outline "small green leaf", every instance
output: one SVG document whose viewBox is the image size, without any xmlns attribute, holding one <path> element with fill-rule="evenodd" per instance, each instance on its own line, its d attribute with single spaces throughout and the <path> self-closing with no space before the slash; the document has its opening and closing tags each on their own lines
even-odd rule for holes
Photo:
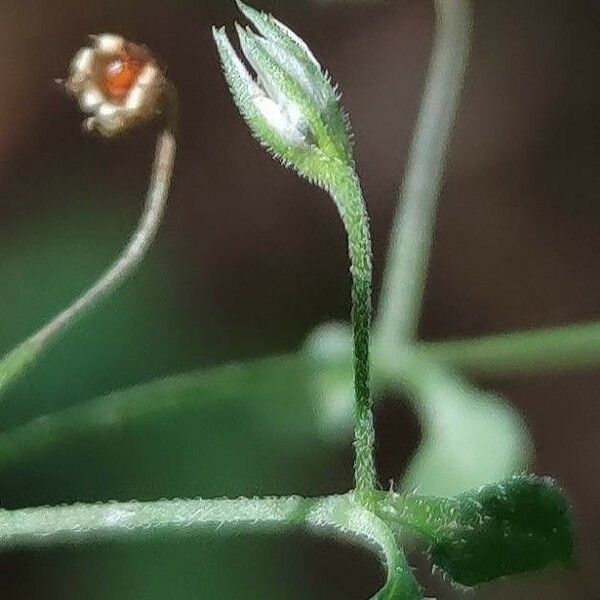
<svg viewBox="0 0 600 600">
<path fill-rule="evenodd" d="M 487 486 L 473 493 L 467 493 L 457 498 L 454 516 L 448 523 L 447 530 L 432 544 L 431 555 L 434 563 L 445 571 L 457 582 L 470 586 L 489 581 L 498 577 L 534 571 L 556 563 L 567 567 L 571 563 L 573 550 L 573 535 L 570 508 L 564 493 L 552 480 L 529 477 L 516 477 L 506 482 Z"/>
<path fill-rule="evenodd" d="M 432 543 L 429 550 L 433 563 L 457 583 L 467 586 L 474 586 L 501 577 L 534 571 L 553 565 L 569 566 L 572 560 L 573 548 L 573 527 L 570 507 L 564 493 L 552 479 L 529 476 L 519 476 L 499 483 L 488 485 L 452 498 L 387 495 L 387 505 L 383 504 L 380 514 L 384 519 L 393 521 L 422 535 Z"/>
</svg>

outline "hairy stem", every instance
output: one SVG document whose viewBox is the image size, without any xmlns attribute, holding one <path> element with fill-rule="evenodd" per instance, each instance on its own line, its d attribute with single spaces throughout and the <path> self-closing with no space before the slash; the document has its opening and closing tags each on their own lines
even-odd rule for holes
<svg viewBox="0 0 600 600">
<path fill-rule="evenodd" d="M 447 150 L 463 83 L 470 49 L 473 17 L 472 0 L 436 0 L 436 24 L 434 45 L 422 103 L 405 175 L 399 196 L 400 203 L 393 224 L 375 333 L 378 344 L 392 348 L 401 340 L 410 340 L 416 336 L 427 272 L 438 200 L 440 192 Z"/>
<path fill-rule="evenodd" d="M 171 127 L 167 127 L 160 133 L 157 143 L 154 163 L 145 206 L 139 223 L 123 252 L 107 271 L 85 292 L 72 304 L 34 334 L 6 355 L 0 362 L 0 397 L 9 385 L 51 345 L 71 325 L 116 289 L 136 268 L 142 261 L 155 236 L 162 219 L 168 195 L 176 150 L 175 136 Z"/>
<path fill-rule="evenodd" d="M 90 543 L 109 538 L 124 538 L 142 534 L 151 534 L 163 531 L 216 531 L 225 525 L 240 530 L 257 531 L 296 525 L 304 521 L 315 501 L 294 497 L 247 499 L 213 499 L 165 500 L 150 502 L 134 502 L 99 504 L 78 504 L 66 506 L 42 507 L 0 511 L 0 548 L 5 549 L 28 546 L 41 546 L 81 542 Z"/>
<path fill-rule="evenodd" d="M 400 494 L 392 492 L 376 491 L 374 510 L 379 517 L 389 524 L 394 524 L 407 532 L 413 531 L 430 539 L 434 538 L 448 521 L 448 516 L 457 503 L 456 499 L 452 497 L 431 497 L 414 494 Z"/>
<path fill-rule="evenodd" d="M 60 544 L 95 543 L 110 539 L 127 539 L 133 537 L 182 533 L 214 533 L 220 530 L 231 530 L 237 533 L 259 533 L 301 529 L 323 534 L 336 534 L 377 550 L 387 568 L 386 583 L 373 600 L 395 599 L 418 600 L 422 598 L 412 572 L 386 523 L 356 501 L 353 493 L 341 495 L 318 498 L 284 497 L 256 498 L 168 500 L 148 502 L 134 502 L 44 507 L 13 510 L 0 510 L 0 550 L 27 547 L 43 547 Z"/>
<path fill-rule="evenodd" d="M 427 357 L 456 369 L 480 375 L 514 374 L 564 371 L 598 366 L 600 362 L 600 322 L 586 324 L 572 325 L 553 328 L 486 336 L 475 339 L 424 343 L 419 346 Z"/>
<path fill-rule="evenodd" d="M 370 363 L 369 350 L 371 319 L 372 257 L 369 221 L 359 181 L 353 169 L 347 169 L 331 186 L 330 191 L 337 206 L 347 233 L 352 283 L 352 321 L 353 331 L 355 406 L 355 482 L 359 497 L 367 502 L 370 491 L 374 489 L 376 484 L 376 472 L 374 458 L 374 433 L 371 390 L 370 392 Z"/>
</svg>

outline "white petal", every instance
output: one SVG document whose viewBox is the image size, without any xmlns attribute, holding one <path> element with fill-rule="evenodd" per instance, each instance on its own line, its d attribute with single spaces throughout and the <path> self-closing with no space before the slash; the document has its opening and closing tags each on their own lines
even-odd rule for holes
<svg viewBox="0 0 600 600">
<path fill-rule="evenodd" d="M 84 112 L 91 113 L 97 111 L 105 99 L 103 95 L 95 85 L 88 85 L 79 95 L 79 103 L 81 108 Z"/>
<path fill-rule="evenodd" d="M 252 98 L 254 104 L 256 108 L 273 129 L 277 131 L 279 135 L 289 143 L 297 147 L 307 145 L 307 141 L 306 137 L 302 132 L 299 127 L 302 121 L 294 122 L 286 112 L 284 112 L 280 106 L 270 98 L 263 94 L 257 95 Z"/>
<path fill-rule="evenodd" d="M 116 135 L 126 129 L 127 121 L 123 117 L 123 112 L 117 112 L 109 115 L 96 116 L 93 123 L 95 128 L 101 133 L 106 136 L 111 136 Z"/>
<path fill-rule="evenodd" d="M 81 48 L 75 55 L 71 62 L 70 68 L 72 77 L 79 78 L 86 78 L 91 75 L 93 69 L 93 65 L 95 57 L 95 51 L 91 48 Z"/>
<path fill-rule="evenodd" d="M 93 36 L 92 37 L 94 40 L 97 51 L 103 54 L 107 54 L 111 55 L 117 53 L 123 49 L 124 44 L 124 40 L 121 36 L 105 33 Z"/>
<path fill-rule="evenodd" d="M 122 106 L 106 101 L 100 105 L 97 111 L 97 117 L 104 119 L 112 119 L 117 115 L 124 112 L 124 110 Z"/>
<path fill-rule="evenodd" d="M 128 111 L 135 113 L 139 112 L 149 100 L 149 91 L 146 87 L 136 84 L 128 93 L 125 101 L 124 106 Z"/>
<path fill-rule="evenodd" d="M 158 83 L 161 78 L 159 70 L 156 65 L 152 64 L 147 64 L 143 69 L 139 75 L 136 82 L 136 86 L 150 86 Z"/>
<path fill-rule="evenodd" d="M 103 135 L 110 136 L 115 135 L 126 129 L 127 121 L 127 117 L 123 107 L 107 102 L 106 102 L 101 105 L 96 114 L 94 121 L 95 126 Z"/>
</svg>

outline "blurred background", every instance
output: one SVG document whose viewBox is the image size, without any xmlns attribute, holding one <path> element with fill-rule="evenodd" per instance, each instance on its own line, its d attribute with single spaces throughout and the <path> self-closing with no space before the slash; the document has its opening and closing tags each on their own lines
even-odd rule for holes
<svg viewBox="0 0 600 600">
<path fill-rule="evenodd" d="M 157 245 L 135 278 L 51 350 L 0 408 L 2 430 L 119 388 L 208 365 L 296 350 L 315 326 L 330 319 L 346 319 L 349 312 L 345 240 L 332 204 L 319 192 L 276 165 L 253 140 L 233 107 L 217 62 L 209 26 L 239 19 L 232 3 L 221 0 L 44 0 L 0 0 L 0 350 L 8 350 L 76 296 L 113 258 L 138 216 L 153 150 L 152 130 L 109 142 L 81 134 L 79 111 L 54 83 L 88 33 L 111 31 L 145 43 L 156 51 L 179 90 L 181 102 L 180 148 L 169 211 Z M 421 330 L 422 338 L 432 340 L 599 319 L 600 117 L 600 7 L 588 0 L 477 1 L 474 54 L 452 144 Z M 255 401 L 203 406 L 84 439 L 68 440 L 39 455 L 0 465 L 0 503 L 6 508 L 66 502 L 289 493 L 318 494 L 347 490 L 352 484 L 350 440 L 317 436 L 304 387 L 291 381 L 283 393 L 281 384 Z M 1 556 L 0 585 L 5 598 L 80 598 L 365 599 L 382 581 L 376 560 L 356 548 L 299 535 L 294 537 L 209 537 L 22 552 Z M 372 220 L 376 275 L 379 283 L 398 183 L 413 129 L 431 43 L 433 14 L 431 1 L 349 2 L 291 2 L 262 3 L 304 38 L 340 85 L 354 127 L 357 159 Z M 480 382 L 501 393 L 525 416 L 535 442 L 535 473 L 555 475 L 573 500 L 578 528 L 578 562 L 573 572 L 519 578 L 478 591 L 476 598 L 549 599 L 600 598 L 600 482 L 597 463 L 600 450 L 600 371 Z M 419 427 L 411 411 L 396 398 L 385 398 L 377 414 L 382 482 L 397 476 L 419 441 Z M 283 403 L 282 422 L 257 419 L 256 402 L 265 410 Z M 428 595 L 451 599 L 457 594 L 434 577 Z"/>
</svg>

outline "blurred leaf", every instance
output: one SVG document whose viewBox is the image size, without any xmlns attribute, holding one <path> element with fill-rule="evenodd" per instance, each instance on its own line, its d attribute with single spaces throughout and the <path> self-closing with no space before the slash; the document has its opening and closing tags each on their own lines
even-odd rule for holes
<svg viewBox="0 0 600 600">
<path fill-rule="evenodd" d="M 499 396 L 481 391 L 451 376 L 429 368 L 423 375 L 419 390 L 414 396 L 413 404 L 422 423 L 423 437 L 421 445 L 408 465 L 402 484 L 403 491 L 439 496 L 451 496 L 487 483 L 491 483 L 523 471 L 528 467 L 531 445 L 529 434 L 521 416 Z"/>
<path fill-rule="evenodd" d="M 415 496 L 386 495 L 386 500 L 393 506 L 384 507 L 380 514 L 422 534 L 431 544 L 429 551 L 434 565 L 442 570 L 451 580 L 466 586 L 474 586 L 501 577 L 534 571 L 556 564 L 567 566 L 571 565 L 573 550 L 573 528 L 571 510 L 565 495 L 552 479 L 529 476 L 519 476 L 450 498 L 438 498 Z"/>
<path fill-rule="evenodd" d="M 94 455 L 97 467 L 108 461 L 107 470 L 114 469 L 114 461 L 121 452 L 117 473 L 129 463 L 135 474 L 123 482 L 134 497 L 151 495 L 150 489 L 156 490 L 156 477 L 169 481 L 176 472 L 181 474 L 160 493 L 179 495 L 261 493 L 281 492 L 281 485 L 265 488 L 265 482 L 273 482 L 274 474 L 288 472 L 289 484 L 300 475 L 282 461 L 287 455 L 292 459 L 298 453 L 312 456 L 338 445 L 340 434 L 318 425 L 327 398 L 314 397 L 314 391 L 322 371 L 321 365 L 301 354 L 217 367 L 141 385 L 35 419 L 27 424 L 0 435 L 0 466 L 5 472 L 12 465 L 30 464 L 35 459 L 47 463 L 57 459 L 63 471 L 70 465 L 79 465 L 82 450 L 88 456 L 77 475 L 85 481 L 90 475 L 86 463 Z M 282 469 L 272 465 L 270 473 L 263 471 L 276 447 Z M 177 463 L 177 468 L 165 469 L 164 474 L 156 473 L 156 467 L 170 458 Z M 90 481 L 91 488 L 83 486 L 79 491 L 89 500 L 95 485 Z M 114 497 L 103 481 L 99 489 L 102 497 Z M 188 464 L 191 470 L 183 477 L 182 470 Z M 64 488 L 58 501 L 67 501 Z M 232 471 L 229 479 L 223 480 L 228 470 Z M 197 488 L 199 481 L 209 488 Z"/>
</svg>

